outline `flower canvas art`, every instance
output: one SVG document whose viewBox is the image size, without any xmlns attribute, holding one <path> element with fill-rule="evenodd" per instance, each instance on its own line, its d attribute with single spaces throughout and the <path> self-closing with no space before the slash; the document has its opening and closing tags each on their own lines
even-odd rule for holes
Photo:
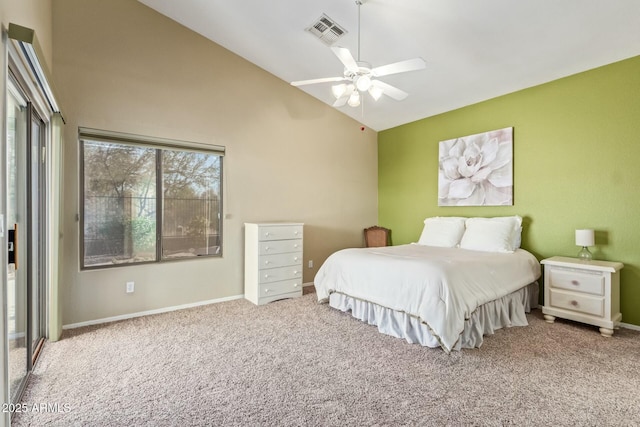
<svg viewBox="0 0 640 427">
<path fill-rule="evenodd" d="M 438 206 L 486 206 L 513 205 L 513 127 L 506 128 L 443 141 L 439 142 L 439 153 Z"/>
</svg>

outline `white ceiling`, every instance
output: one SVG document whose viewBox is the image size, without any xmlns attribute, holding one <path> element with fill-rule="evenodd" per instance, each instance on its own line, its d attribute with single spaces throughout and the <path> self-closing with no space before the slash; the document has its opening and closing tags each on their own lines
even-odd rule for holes
<svg viewBox="0 0 640 427">
<path fill-rule="evenodd" d="M 631 57 L 640 55 L 640 0 L 367 0 L 361 7 L 361 59 L 374 67 L 420 56 L 428 63 L 425 70 L 379 78 L 409 93 L 404 101 L 395 101 L 385 96 L 376 102 L 367 96 L 362 108 L 340 107 L 341 111 L 372 129 L 379 131 Z M 357 57 L 357 7 L 354 0 L 138 0 L 144 4 L 212 40 L 287 82 L 325 77 L 342 76 L 343 66 L 329 48 L 304 30 L 325 13 L 349 32 L 334 45 L 346 47 Z M 333 104 L 330 82 L 298 88 L 328 104 Z"/>
</svg>

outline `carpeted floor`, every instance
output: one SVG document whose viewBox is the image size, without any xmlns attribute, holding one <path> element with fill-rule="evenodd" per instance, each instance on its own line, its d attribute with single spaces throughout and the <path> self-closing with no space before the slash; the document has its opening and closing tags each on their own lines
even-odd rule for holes
<svg viewBox="0 0 640 427">
<path fill-rule="evenodd" d="M 600 336 L 595 327 L 559 320 L 553 326 L 544 322 L 538 309 L 529 316 L 530 326 L 502 330 L 486 339 L 481 348 L 446 354 L 441 349 L 429 349 L 378 333 L 377 329 L 316 302 L 313 292 L 297 299 L 281 301 L 258 307 L 242 299 L 198 308 L 66 331 L 63 341 L 46 344 L 23 400 L 27 412 L 14 416 L 15 426 L 197 426 L 238 425 L 242 426 L 449 425 L 621 426 L 640 425 L 640 332 L 621 329 L 610 340 Z"/>
</svg>

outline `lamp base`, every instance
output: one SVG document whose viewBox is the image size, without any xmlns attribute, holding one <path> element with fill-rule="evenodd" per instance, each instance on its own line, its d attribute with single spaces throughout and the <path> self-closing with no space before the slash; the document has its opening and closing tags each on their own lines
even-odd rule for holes
<svg viewBox="0 0 640 427">
<path fill-rule="evenodd" d="M 593 256 L 586 246 L 583 246 L 582 248 L 577 255 L 578 258 L 583 261 L 591 261 L 593 258 Z"/>
</svg>

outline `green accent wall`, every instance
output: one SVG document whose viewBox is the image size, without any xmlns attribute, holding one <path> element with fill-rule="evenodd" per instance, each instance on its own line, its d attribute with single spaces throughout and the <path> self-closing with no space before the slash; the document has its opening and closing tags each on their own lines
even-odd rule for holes
<svg viewBox="0 0 640 427">
<path fill-rule="evenodd" d="M 596 246 L 591 248 L 595 259 L 619 261 L 626 265 L 621 273 L 621 309 L 624 323 L 640 325 L 640 56 L 629 59 L 380 132 L 378 138 L 379 180 L 379 224 L 392 229 L 392 244 L 402 244 L 417 241 L 427 216 L 498 216 L 518 214 L 524 217 L 522 246 L 540 259 L 556 255 L 575 256 L 579 250 L 574 241 L 575 228 L 592 228 L 596 230 Z M 511 126 L 514 128 L 514 205 L 494 207 L 438 207 L 438 141 Z"/>
</svg>

